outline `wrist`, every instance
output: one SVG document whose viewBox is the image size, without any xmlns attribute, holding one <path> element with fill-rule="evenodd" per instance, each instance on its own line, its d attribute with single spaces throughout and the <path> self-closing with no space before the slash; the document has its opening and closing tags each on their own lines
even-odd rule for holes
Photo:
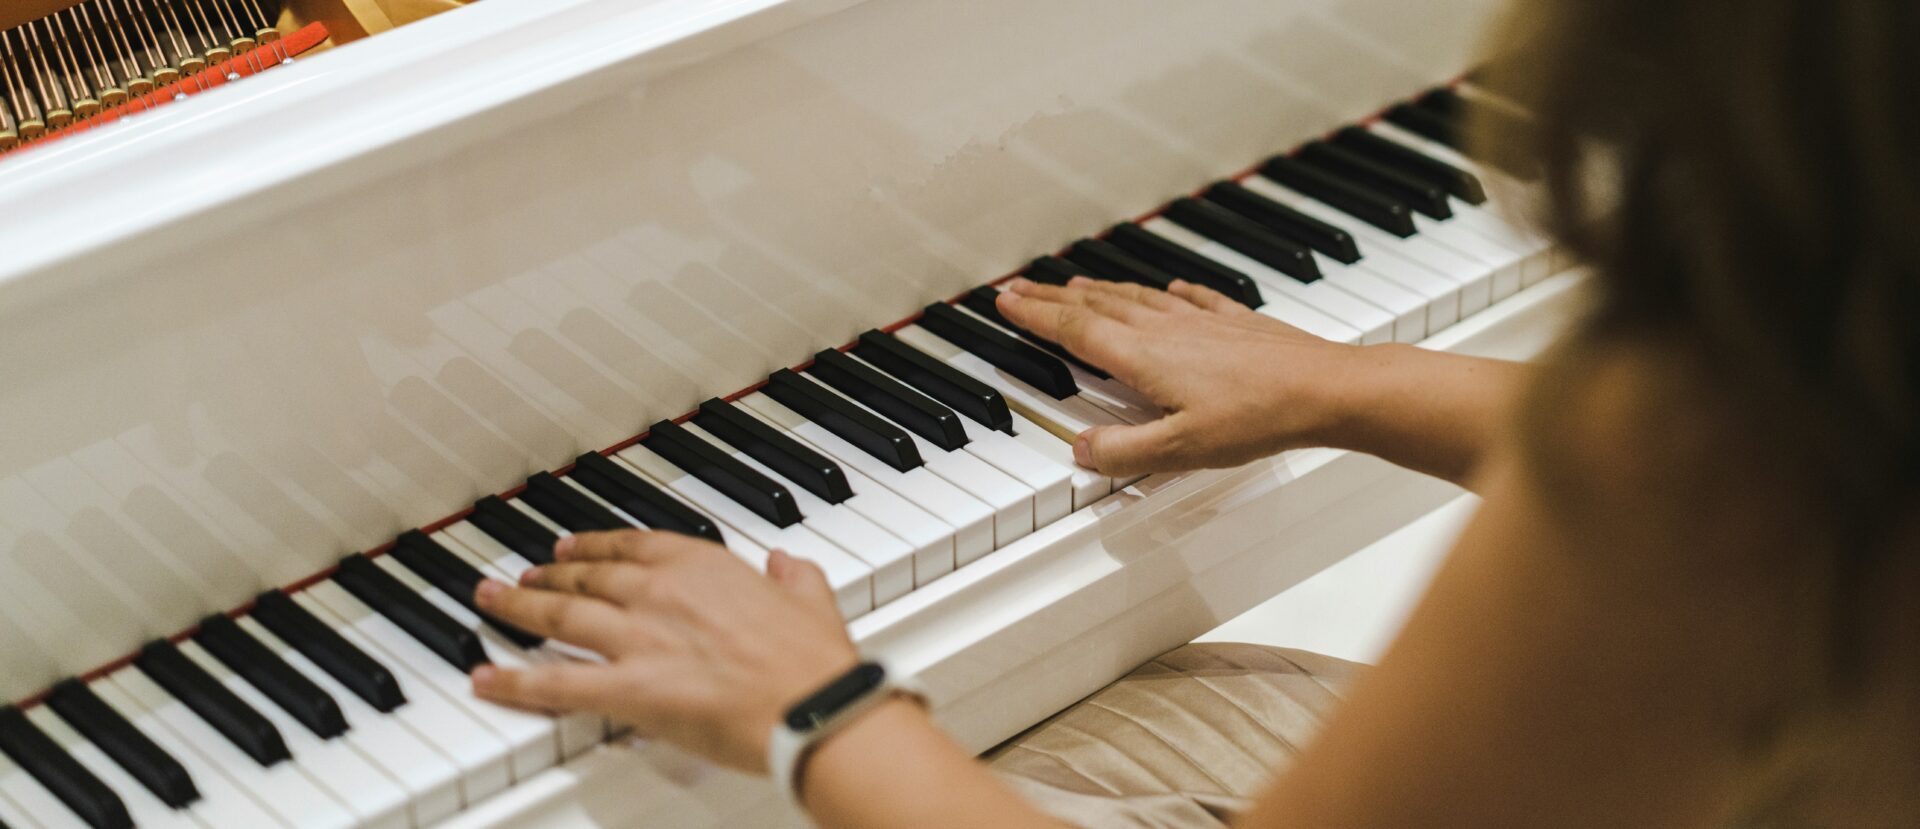
<svg viewBox="0 0 1920 829">
<path fill-rule="evenodd" d="M 833 786 L 845 770 L 854 769 L 871 758 L 890 756 L 890 748 L 908 739 L 912 733 L 934 729 L 928 709 L 911 697 L 896 694 L 880 702 L 818 745 L 804 757 L 796 768 L 795 793 L 803 805 L 816 803 L 815 793 Z"/>
<path fill-rule="evenodd" d="M 1368 345 L 1342 345 L 1330 364 L 1330 370 L 1315 384 L 1307 409 L 1308 424 L 1302 433 L 1303 445 L 1364 450 L 1365 436 L 1375 431 L 1375 422 L 1392 397 L 1393 378 L 1408 361 L 1417 360 L 1421 350 L 1413 346 L 1395 343 Z"/>
</svg>

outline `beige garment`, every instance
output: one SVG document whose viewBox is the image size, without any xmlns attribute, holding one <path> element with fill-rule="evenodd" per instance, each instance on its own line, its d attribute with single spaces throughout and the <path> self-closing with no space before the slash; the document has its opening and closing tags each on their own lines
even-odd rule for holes
<svg viewBox="0 0 1920 829">
<path fill-rule="evenodd" d="M 1083 701 L 1005 743 L 987 756 L 991 767 L 1036 804 L 1074 825 L 1093 827 L 1163 827 L 1173 829 L 1220 827 L 1251 804 L 1251 799 L 1318 729 L 1364 666 L 1307 652 L 1244 644 L 1210 643 L 1188 645 L 1155 659 Z"/>
</svg>

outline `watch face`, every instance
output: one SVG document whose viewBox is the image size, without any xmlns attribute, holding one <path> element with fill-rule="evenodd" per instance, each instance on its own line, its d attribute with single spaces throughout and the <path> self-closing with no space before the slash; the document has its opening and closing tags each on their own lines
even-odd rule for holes
<svg viewBox="0 0 1920 829">
<path fill-rule="evenodd" d="M 857 666 L 790 709 L 785 718 L 787 727 L 796 732 L 804 733 L 815 729 L 850 704 L 873 692 L 885 683 L 885 671 L 879 664 L 869 662 Z"/>
</svg>

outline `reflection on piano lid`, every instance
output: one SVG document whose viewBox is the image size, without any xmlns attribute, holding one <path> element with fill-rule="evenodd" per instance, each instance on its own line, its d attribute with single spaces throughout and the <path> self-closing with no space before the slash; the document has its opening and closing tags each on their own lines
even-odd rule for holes
<svg viewBox="0 0 1920 829">
<path fill-rule="evenodd" d="M 1074 465 L 1070 440 L 1089 426 L 1143 423 L 1159 413 L 1131 389 L 1001 319 L 992 283 L 771 376 L 756 389 L 701 404 L 698 411 L 553 472 L 535 472 L 508 494 L 483 496 L 465 513 L 403 534 L 382 549 L 348 555 L 311 583 L 261 594 L 249 608 L 209 617 L 180 641 L 154 640 L 128 666 L 62 682 L 42 704 L 0 710 L 0 821 L 38 825 L 420 826 L 438 820 L 602 744 L 613 731 L 593 716 L 551 717 L 495 707 L 471 696 L 465 673 L 481 663 L 521 666 L 583 657 L 479 613 L 470 594 L 481 577 L 509 580 L 550 559 L 551 545 L 562 533 L 645 527 L 709 537 L 757 569 L 777 547 L 821 566 L 846 617 L 853 621 L 972 571 L 984 557 L 1094 510 L 1122 491 L 1142 499 L 1146 492 Z M 1241 178 L 1214 182 L 1142 222 L 1124 222 L 1030 265 L 1029 274 L 1052 281 L 1071 275 L 1161 287 L 1180 274 L 1231 290 L 1258 313 L 1349 343 L 1427 340 L 1538 284 L 1558 268 L 1551 247 L 1486 210 L 1476 163 L 1417 134 L 1378 124 L 1351 127 L 1295 156 L 1278 156 Z M 1373 227 L 1383 215 L 1407 220 L 1390 233 Z"/>
<path fill-rule="evenodd" d="M 380 29 L 385 14 L 379 7 L 339 0 L 80 0 L 48 15 L 0 30 L 0 153 L 117 121 L 291 62 L 313 49 Z"/>
</svg>

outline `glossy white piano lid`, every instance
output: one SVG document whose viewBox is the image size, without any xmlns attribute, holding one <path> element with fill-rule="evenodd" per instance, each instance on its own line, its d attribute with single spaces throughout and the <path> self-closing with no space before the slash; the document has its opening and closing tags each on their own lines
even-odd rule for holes
<svg viewBox="0 0 1920 829">
<path fill-rule="evenodd" d="M 1223 0 L 1217 2 L 950 0 L 489 0 L 206 94 L 124 126 L 99 130 L 0 163 L 0 379 L 0 479 L 35 489 L 46 515 L 0 514 L 10 558 L 25 535 L 71 549 L 102 519 L 140 543 L 172 553 L 168 570 L 207 591 L 200 602 L 167 602 L 154 619 L 120 609 L 122 585 L 46 584 L 46 598 L 95 619 L 114 654 L 131 650 L 145 630 L 183 628 L 208 607 L 231 605 L 492 492 L 765 376 L 770 370 L 1011 269 L 1021 262 L 1467 67 L 1479 26 L 1496 0 Z M 33 470 L 76 464 L 106 495 L 88 505 L 41 493 Z M 22 652 L 57 645 L 31 636 L 0 641 L 0 666 L 64 662 Z M 57 677 L 35 667 L 6 673 L 0 692 L 26 693 Z"/>
</svg>

